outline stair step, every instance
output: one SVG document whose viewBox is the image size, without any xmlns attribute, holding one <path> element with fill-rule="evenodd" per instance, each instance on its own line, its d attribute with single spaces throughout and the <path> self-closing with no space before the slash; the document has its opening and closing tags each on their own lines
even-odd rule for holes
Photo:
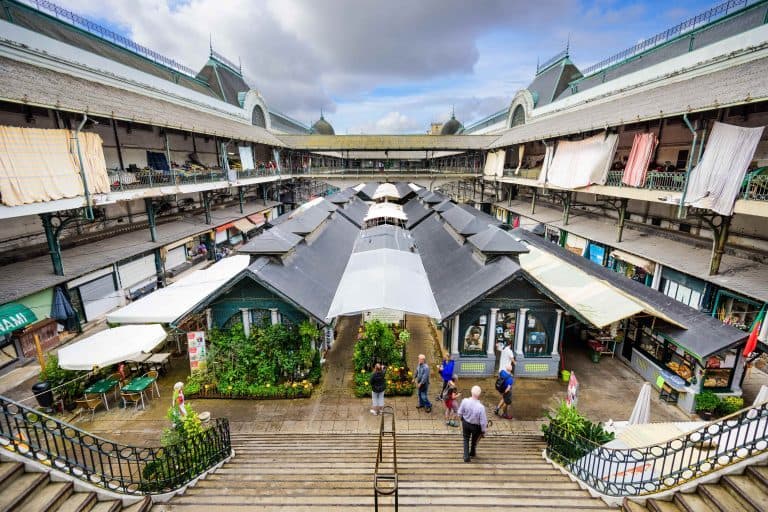
<svg viewBox="0 0 768 512">
<path fill-rule="evenodd" d="M 48 481 L 48 483 L 29 495 L 25 500 L 18 505 L 19 510 L 39 511 L 56 510 L 60 504 L 64 502 L 73 492 L 73 484 L 70 482 L 52 482 Z"/>
<path fill-rule="evenodd" d="M 399 506 L 417 505 L 422 506 L 471 506 L 478 507 L 495 506 L 501 502 L 509 508 L 521 506 L 544 507 L 558 510 L 564 507 L 576 507 L 581 504 L 594 506 L 594 499 L 588 496 L 578 497 L 518 496 L 512 497 L 495 495 L 469 496 L 458 494 L 454 496 L 411 496 L 400 494 L 399 499 Z M 361 505 L 373 506 L 374 498 L 371 492 L 368 496 L 284 496 L 244 496 L 236 495 L 200 496 L 181 496 L 173 499 L 173 504 L 198 504 L 205 503 L 212 507 L 217 506 L 242 506 L 261 507 L 277 505 L 295 507 L 306 505 L 311 502 L 313 506 L 335 507 Z"/>
<path fill-rule="evenodd" d="M 57 512 L 88 512 L 96 504 L 97 500 L 96 494 L 92 492 L 75 492 L 58 508 Z"/>
<path fill-rule="evenodd" d="M 703 484 L 698 486 L 697 491 L 710 505 L 710 507 L 723 512 L 729 512 L 743 510 L 741 503 L 730 493 L 722 486 L 718 484 Z"/>
<path fill-rule="evenodd" d="M 646 512 L 649 510 L 645 506 L 639 503 L 632 501 L 627 498 L 624 498 L 621 508 L 622 512 Z"/>
<path fill-rule="evenodd" d="M 672 501 L 668 501 L 657 499 L 647 499 L 646 506 L 647 510 L 654 512 L 680 512 L 679 507 Z"/>
<path fill-rule="evenodd" d="M 313 497 L 326 496 L 341 496 L 345 497 L 360 496 L 368 497 L 372 496 L 372 488 L 371 483 L 355 487 L 340 488 L 336 487 L 326 488 L 322 484 L 313 486 L 309 481 L 305 487 L 290 488 L 290 493 L 287 489 L 280 487 L 255 489 L 251 488 L 230 488 L 226 487 L 191 489 L 186 492 L 185 496 L 190 497 L 194 496 L 206 500 L 214 500 L 222 497 L 231 496 L 234 492 L 239 497 L 255 496 L 256 498 L 298 496 L 311 493 Z M 501 486 L 477 489 L 474 485 L 470 488 L 447 488 L 443 482 L 435 482 L 434 486 L 423 486 L 399 487 L 400 497 L 450 497 L 448 496 L 485 498 L 494 494 Z M 504 487 L 504 499 L 533 497 L 550 498 L 583 498 L 589 496 L 586 491 L 579 489 L 534 489 L 530 487 L 511 489 Z"/>
<path fill-rule="evenodd" d="M 24 465 L 18 462 L 9 462 L 0 464 L 0 490 L 3 489 L 5 485 L 10 483 L 14 479 L 20 475 L 24 473 Z"/>
<path fill-rule="evenodd" d="M 145 496 L 143 499 L 131 505 L 123 507 L 122 510 L 125 512 L 145 512 L 151 508 L 152 502 L 149 496 Z"/>
<path fill-rule="evenodd" d="M 746 469 L 745 474 L 752 479 L 755 483 L 763 488 L 763 492 L 768 492 L 768 467 L 762 466 L 751 466 Z"/>
<path fill-rule="evenodd" d="M 259 512 L 287 511 L 294 512 L 322 512 L 326 511 L 351 512 L 371 512 L 373 505 L 348 505 L 336 507 L 324 505 L 299 505 L 286 507 L 282 505 L 268 506 L 262 505 L 258 507 Z M 153 512 L 210 512 L 210 505 L 192 504 L 179 504 L 173 502 L 166 504 L 161 504 L 153 506 Z M 558 508 L 556 512 L 603 512 L 613 510 L 605 506 L 594 503 L 590 505 L 563 506 Z M 545 512 L 551 510 L 547 504 L 540 506 L 514 506 L 514 512 Z M 474 506 L 458 506 L 442 507 L 443 510 L 454 512 L 478 512 L 478 507 Z M 482 506 L 482 510 L 489 510 L 510 511 L 510 505 L 501 500 L 498 504 Z M 404 510 L 424 511 L 423 505 L 417 504 L 404 504 L 400 502 L 399 507 Z M 249 504 L 229 505 L 230 509 L 249 510 Z M 382 510 L 394 510 L 394 507 L 386 502 L 383 502 Z"/>
<path fill-rule="evenodd" d="M 0 494 L 0 510 L 15 510 L 27 497 L 36 492 L 48 481 L 48 473 L 22 473 L 5 485 Z"/>
<path fill-rule="evenodd" d="M 768 510 L 768 495 L 763 487 L 757 484 L 748 475 L 727 475 L 721 478 L 720 483 L 726 487 L 743 506 L 745 510 L 752 510 L 755 512 L 759 512 Z"/>
<path fill-rule="evenodd" d="M 678 508 L 685 512 L 716 512 L 716 509 L 712 508 L 705 498 L 695 492 L 693 493 L 676 493 L 673 501 L 677 504 Z"/>
<path fill-rule="evenodd" d="M 104 501 L 99 501 L 91 508 L 91 512 L 119 512 L 122 508 L 122 504 L 120 500 L 108 500 Z"/>
</svg>

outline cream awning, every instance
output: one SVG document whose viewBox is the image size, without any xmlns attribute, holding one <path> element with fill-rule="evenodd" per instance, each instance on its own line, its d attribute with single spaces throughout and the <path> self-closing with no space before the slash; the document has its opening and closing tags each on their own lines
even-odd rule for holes
<svg viewBox="0 0 768 512">
<path fill-rule="evenodd" d="M 257 226 L 245 218 L 236 220 L 232 223 L 237 229 L 244 233 L 247 233 L 252 230 L 256 228 Z"/>
<path fill-rule="evenodd" d="M 611 256 L 616 259 L 618 259 L 631 264 L 635 266 L 643 269 L 649 273 L 653 273 L 655 268 L 655 263 L 641 257 L 616 249 L 611 252 Z"/>
<path fill-rule="evenodd" d="M 543 287 L 566 304 L 587 321 L 600 328 L 642 312 L 655 316 L 675 325 L 679 324 L 646 303 L 615 288 L 605 281 L 593 276 L 555 256 L 547 253 L 529 244 L 530 253 L 519 253 L 519 259 L 522 269 Z"/>
<path fill-rule="evenodd" d="M 374 219 L 387 218 L 396 219 L 404 221 L 407 221 L 407 216 L 404 212 L 401 206 L 393 203 L 376 203 L 371 206 L 364 219 L 366 222 Z"/>
</svg>

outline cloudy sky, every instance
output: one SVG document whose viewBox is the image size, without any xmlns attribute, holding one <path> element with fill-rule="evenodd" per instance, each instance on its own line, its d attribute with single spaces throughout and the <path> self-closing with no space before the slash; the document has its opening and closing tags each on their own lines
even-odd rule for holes
<svg viewBox="0 0 768 512">
<path fill-rule="evenodd" d="M 544 61 L 562 49 L 570 37 L 571 58 L 583 68 L 719 3 L 700 0 L 533 0 L 236 0 L 68 0 L 62 4 L 197 70 L 206 62 L 210 36 L 215 50 L 235 61 L 241 59 L 248 82 L 262 93 L 270 106 L 310 125 L 318 117 L 321 108 L 338 133 L 417 133 L 426 131 L 430 123 L 448 120 L 453 106 L 460 121 L 470 123 L 508 106 L 514 93 L 528 84 L 534 76 L 537 60 Z"/>
</svg>

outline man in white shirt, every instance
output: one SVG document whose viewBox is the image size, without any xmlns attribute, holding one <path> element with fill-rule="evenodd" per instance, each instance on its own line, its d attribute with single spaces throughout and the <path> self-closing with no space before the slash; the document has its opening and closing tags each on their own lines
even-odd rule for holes
<svg viewBox="0 0 768 512">
<path fill-rule="evenodd" d="M 514 352 L 511 345 L 510 341 L 507 340 L 501 352 L 500 357 L 499 372 L 504 369 L 511 364 L 516 363 L 514 356 Z"/>
</svg>

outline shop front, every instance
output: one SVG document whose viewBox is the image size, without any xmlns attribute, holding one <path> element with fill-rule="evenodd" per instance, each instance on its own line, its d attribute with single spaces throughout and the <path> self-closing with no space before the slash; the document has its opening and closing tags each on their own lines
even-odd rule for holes
<svg viewBox="0 0 768 512">
<path fill-rule="evenodd" d="M 678 301 L 695 309 L 704 310 L 709 308 L 706 308 L 707 283 L 704 281 L 666 267 L 664 267 L 661 278 L 660 287 L 660 291 L 669 297 Z"/>
<path fill-rule="evenodd" d="M 712 315 L 724 323 L 745 331 L 750 329 L 760 313 L 767 305 L 753 300 L 734 293 L 724 289 L 719 289 L 715 295 L 714 303 L 712 311 Z"/>
<path fill-rule="evenodd" d="M 618 273 L 626 276 L 635 281 L 643 284 L 647 286 L 652 286 L 655 263 L 635 255 L 616 249 L 610 251 L 607 266 Z"/>
<path fill-rule="evenodd" d="M 588 241 L 587 239 L 578 236 L 569 232 L 565 234 L 565 241 L 563 247 L 570 252 L 579 256 L 584 256 L 587 249 Z"/>
<path fill-rule="evenodd" d="M 24 352 L 19 339 L 15 334 L 20 330 L 38 321 L 35 313 L 25 306 L 17 303 L 9 303 L 4 305 L 0 306 L 0 369 L 8 366 L 14 363 L 24 356 Z"/>
</svg>

